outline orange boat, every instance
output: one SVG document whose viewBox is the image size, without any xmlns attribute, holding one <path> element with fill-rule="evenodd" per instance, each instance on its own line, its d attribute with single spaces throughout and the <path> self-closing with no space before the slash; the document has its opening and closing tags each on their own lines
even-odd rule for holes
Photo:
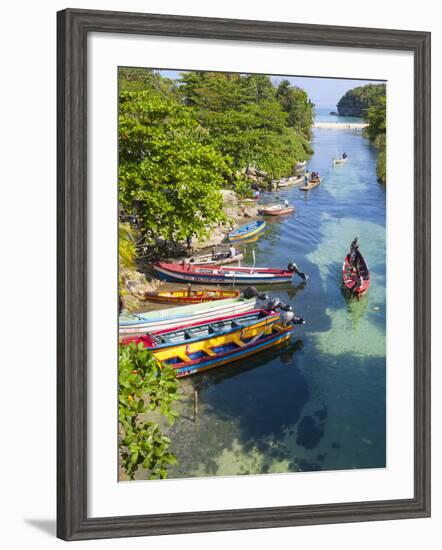
<svg viewBox="0 0 442 550">
<path fill-rule="evenodd" d="M 144 293 L 144 299 L 150 301 L 160 303 L 193 304 L 214 301 L 239 297 L 239 290 L 220 290 L 216 289 L 212 290 L 203 290 L 181 289 L 176 291 L 152 292 L 148 292 Z"/>
</svg>

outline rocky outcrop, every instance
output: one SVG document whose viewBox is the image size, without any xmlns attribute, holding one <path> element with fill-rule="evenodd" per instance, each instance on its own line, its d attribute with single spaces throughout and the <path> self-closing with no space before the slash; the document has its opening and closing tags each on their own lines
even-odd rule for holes
<svg viewBox="0 0 442 550">
<path fill-rule="evenodd" d="M 337 107 L 339 115 L 342 116 L 363 117 L 367 109 L 373 104 L 374 104 L 379 97 L 385 94 L 386 89 L 385 84 L 372 84 L 355 88 L 348 91 L 346 93 L 339 101 Z"/>
</svg>

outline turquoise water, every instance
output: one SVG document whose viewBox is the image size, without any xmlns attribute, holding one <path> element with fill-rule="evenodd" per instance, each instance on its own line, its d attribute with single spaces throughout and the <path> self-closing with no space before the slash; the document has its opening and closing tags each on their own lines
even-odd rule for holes
<svg viewBox="0 0 442 550">
<path fill-rule="evenodd" d="M 314 113 L 315 115 L 315 122 L 328 122 L 351 123 L 360 123 L 365 121 L 361 118 L 357 117 L 342 116 L 330 115 L 330 112 L 334 111 L 337 112 L 337 106 L 330 106 L 328 107 L 315 107 Z"/>
<path fill-rule="evenodd" d="M 377 182 L 375 173 L 376 151 L 361 134 L 348 130 L 318 130 L 314 132 L 313 145 L 315 152 L 308 169 L 318 171 L 323 178 L 320 186 L 304 193 L 296 187 L 275 193 L 264 193 L 261 202 L 279 202 L 286 199 L 296 207 L 295 215 L 284 218 L 268 219 L 268 228 L 257 242 L 244 247 L 249 263 L 255 249 L 257 266 L 285 267 L 291 259 L 311 277 L 306 284 L 295 278 L 292 285 L 271 287 L 270 294 L 292 304 L 296 313 L 304 317 L 307 324 L 295 328 L 291 343 L 280 348 L 266 351 L 254 357 L 180 381 L 184 396 L 180 406 L 182 416 L 173 428 L 168 429 L 180 464 L 169 471 L 169 477 L 186 477 L 385 467 L 386 460 L 385 396 L 386 382 L 385 353 L 385 188 Z M 371 271 L 372 281 L 368 295 L 359 302 L 348 302 L 341 291 L 341 265 L 350 243 L 356 235 Z M 349 156 L 347 164 L 333 168 L 330 157 L 345 150 Z M 193 419 L 194 391 L 198 391 L 199 411 Z"/>
</svg>

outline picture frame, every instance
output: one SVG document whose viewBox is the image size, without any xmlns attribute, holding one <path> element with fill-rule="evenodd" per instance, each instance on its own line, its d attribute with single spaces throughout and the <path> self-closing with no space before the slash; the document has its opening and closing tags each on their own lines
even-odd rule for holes
<svg viewBox="0 0 442 550">
<path fill-rule="evenodd" d="M 74 540 L 292 526 L 426 517 L 430 515 L 430 164 L 430 33 L 424 32 L 193 17 L 68 9 L 57 13 L 57 149 L 57 242 L 58 283 L 57 296 L 57 536 L 65 540 Z M 89 33 L 111 33 L 211 39 L 375 49 L 413 52 L 414 62 L 414 498 L 395 500 L 241 509 L 110 517 L 88 517 L 87 464 L 87 429 L 88 421 L 87 398 L 87 329 L 88 228 L 87 215 L 87 83 L 88 56 L 87 38 Z"/>
</svg>

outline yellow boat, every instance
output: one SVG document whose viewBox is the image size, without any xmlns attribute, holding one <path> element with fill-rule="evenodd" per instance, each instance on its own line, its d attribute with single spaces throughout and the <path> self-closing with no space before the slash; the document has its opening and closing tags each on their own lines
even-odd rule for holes
<svg viewBox="0 0 442 550">
<path fill-rule="evenodd" d="M 260 325 L 255 325 L 232 332 L 200 341 L 185 343 L 168 348 L 156 350 L 151 350 L 157 359 L 162 363 L 175 369 L 177 377 L 182 377 L 201 372 L 238 360 L 245 358 L 287 341 L 294 329 L 293 325 L 285 326 L 277 322 Z"/>
<path fill-rule="evenodd" d="M 181 289 L 173 291 L 145 292 L 143 298 L 146 300 L 159 303 L 175 303 L 192 304 L 227 299 L 239 297 L 239 290 L 221 290 L 217 289 L 211 290 L 203 290 Z"/>
</svg>

